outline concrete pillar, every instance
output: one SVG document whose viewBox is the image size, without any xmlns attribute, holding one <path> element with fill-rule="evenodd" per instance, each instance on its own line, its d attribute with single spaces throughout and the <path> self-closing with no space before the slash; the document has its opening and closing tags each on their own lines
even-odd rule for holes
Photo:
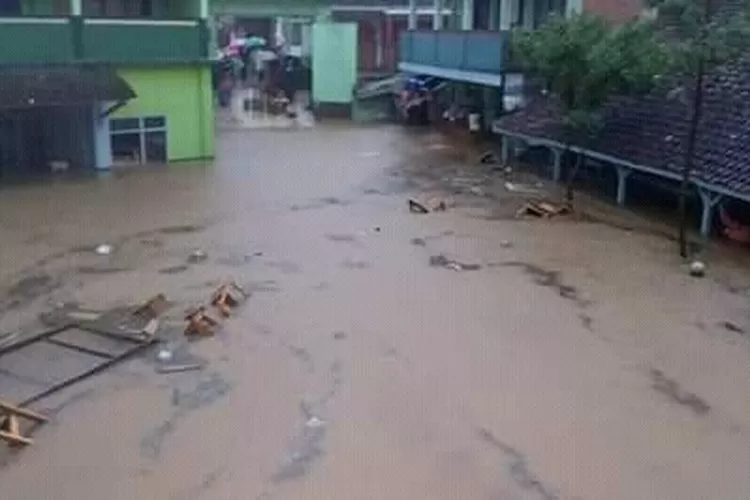
<svg viewBox="0 0 750 500">
<path fill-rule="evenodd" d="M 208 19 L 209 15 L 209 0 L 199 0 L 199 15 L 200 19 Z"/>
<path fill-rule="evenodd" d="M 385 65 L 388 70 L 392 71 L 396 69 L 399 57 L 399 55 L 395 53 L 399 46 L 399 42 L 395 32 L 393 16 L 385 16 L 384 39 L 384 43 Z"/>
<path fill-rule="evenodd" d="M 383 29 L 383 21 L 381 16 L 377 22 L 372 23 L 375 35 L 375 46 L 376 50 L 375 57 L 375 65 L 378 70 L 382 69 L 384 64 Z"/>
<path fill-rule="evenodd" d="M 499 0 L 489 0 L 489 20 L 488 24 L 489 30 L 498 30 L 499 26 Z"/>
<path fill-rule="evenodd" d="M 721 194 L 714 193 L 703 188 L 699 188 L 698 192 L 702 202 L 702 211 L 700 231 L 702 236 L 709 237 L 711 233 L 713 217 L 713 211 L 716 205 L 720 202 L 723 197 Z"/>
<path fill-rule="evenodd" d="M 514 18 L 513 13 L 513 6 L 514 0 L 499 0 L 500 4 L 499 9 L 499 29 L 502 31 L 506 31 L 511 29 Z"/>
<path fill-rule="evenodd" d="M 567 0 L 565 5 L 566 9 L 565 15 L 569 18 L 575 15 L 581 14 L 583 7 L 583 0 Z"/>
<path fill-rule="evenodd" d="M 501 161 L 504 166 L 508 165 L 510 160 L 510 138 L 506 135 L 501 135 Z"/>
<path fill-rule="evenodd" d="M 409 0 L 408 26 L 408 30 L 417 30 L 417 5 L 416 0 Z"/>
<path fill-rule="evenodd" d="M 433 30 L 438 31 L 443 29 L 443 0 L 433 0 L 434 11 L 433 16 Z"/>
<path fill-rule="evenodd" d="M 106 104 L 103 103 L 93 106 L 93 129 L 94 161 L 94 165 L 97 170 L 108 170 L 112 165 L 112 156 L 110 130 L 108 117 L 102 115 L 106 108 Z"/>
<path fill-rule="evenodd" d="M 72 16 L 81 16 L 82 14 L 82 0 L 70 0 L 70 12 Z"/>
<path fill-rule="evenodd" d="M 524 28 L 530 29 L 534 27 L 534 0 L 519 0 L 524 3 L 523 10 L 523 17 L 522 22 Z"/>
<path fill-rule="evenodd" d="M 627 180 L 633 171 L 628 167 L 618 166 L 616 170 L 617 174 L 618 183 L 617 184 L 617 205 L 624 206 L 626 201 L 627 185 Z"/>
<path fill-rule="evenodd" d="M 497 89 L 493 87 L 482 87 L 483 115 L 485 130 L 491 130 L 492 124 L 496 116 L 497 100 Z"/>
<path fill-rule="evenodd" d="M 461 30 L 472 30 L 473 26 L 474 0 L 463 0 L 462 8 L 461 21 Z"/>
<path fill-rule="evenodd" d="M 558 182 L 561 180 L 562 172 L 562 159 L 563 153 L 562 149 L 558 148 L 551 148 L 552 158 L 552 178 L 554 182 Z"/>
</svg>

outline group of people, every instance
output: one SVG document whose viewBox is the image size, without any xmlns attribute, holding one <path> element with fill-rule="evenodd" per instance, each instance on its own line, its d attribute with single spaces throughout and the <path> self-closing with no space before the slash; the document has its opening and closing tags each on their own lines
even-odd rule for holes
<svg viewBox="0 0 750 500">
<path fill-rule="evenodd" d="M 251 35 L 243 38 L 233 37 L 229 44 L 222 51 L 214 70 L 214 85 L 218 93 L 220 106 L 225 107 L 230 105 L 233 91 L 237 88 L 253 87 L 259 89 L 262 96 L 277 100 L 284 99 L 288 102 L 293 102 L 300 85 L 301 64 L 299 58 L 289 55 L 284 40 L 278 37 L 274 45 L 270 48 L 264 38 Z"/>
</svg>

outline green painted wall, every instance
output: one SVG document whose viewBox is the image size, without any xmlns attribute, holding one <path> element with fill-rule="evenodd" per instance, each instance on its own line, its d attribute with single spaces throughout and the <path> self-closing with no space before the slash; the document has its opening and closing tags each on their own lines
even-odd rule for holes
<svg viewBox="0 0 750 500">
<path fill-rule="evenodd" d="M 317 103 L 333 103 L 346 104 L 351 103 L 353 90 L 357 76 L 357 25 L 353 23 L 338 23 L 322 22 L 313 24 L 312 35 L 312 87 L 313 101 Z"/>
<path fill-rule="evenodd" d="M 113 117 L 134 117 L 152 115 L 163 115 L 167 117 L 168 135 L 167 139 L 168 157 L 170 161 L 210 158 L 214 156 L 213 100 L 210 70 L 208 66 L 193 65 L 147 68 L 121 68 L 117 71 L 133 88 L 137 97 L 115 113 Z"/>
<path fill-rule="evenodd" d="M 330 2 L 322 0 L 213 0 L 210 3 L 212 13 L 251 17 L 292 17 L 297 16 L 301 17 L 324 18 L 330 14 Z"/>
<path fill-rule="evenodd" d="M 22 0 L 21 4 L 22 14 L 25 15 L 48 16 L 68 14 L 69 10 L 69 2 L 58 0 Z"/>
</svg>

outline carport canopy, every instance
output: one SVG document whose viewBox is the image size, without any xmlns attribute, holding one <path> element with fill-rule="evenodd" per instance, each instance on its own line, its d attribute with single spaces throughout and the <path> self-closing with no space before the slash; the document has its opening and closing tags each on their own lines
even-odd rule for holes
<svg viewBox="0 0 750 500">
<path fill-rule="evenodd" d="M 67 67 L 7 68 L 0 70 L 0 109 L 18 109 L 34 107 L 77 106 L 101 102 L 112 101 L 122 103 L 137 96 L 128 83 L 118 75 L 114 69 L 101 66 L 65 66 Z"/>
</svg>

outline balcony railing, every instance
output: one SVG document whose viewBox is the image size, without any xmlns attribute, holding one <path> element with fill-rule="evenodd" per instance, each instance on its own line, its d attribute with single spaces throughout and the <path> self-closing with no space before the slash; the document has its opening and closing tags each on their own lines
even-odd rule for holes
<svg viewBox="0 0 750 500">
<path fill-rule="evenodd" d="M 0 65 L 23 64 L 58 64 L 82 62 L 121 63 L 162 63 L 206 60 L 208 53 L 208 35 L 205 23 L 195 19 L 187 20 L 117 19 L 101 18 L 49 17 L 0 17 Z"/>
<path fill-rule="evenodd" d="M 510 32 L 478 31 L 406 31 L 401 34 L 399 48 L 400 62 L 416 67 L 427 67 L 445 70 L 493 74 L 498 76 L 506 69 Z"/>
<path fill-rule="evenodd" d="M 207 43 L 207 39 L 202 35 L 200 23 L 195 20 L 152 20 L 130 19 L 100 19 L 88 18 L 83 21 L 82 39 L 83 59 L 87 61 L 120 62 L 160 62 L 198 60 L 205 57 L 203 43 Z"/>
<path fill-rule="evenodd" d="M 63 17 L 26 17 L 4 18 L 0 17 L 0 64 L 51 63 L 64 63 L 73 58 L 73 32 L 69 18 Z"/>
</svg>

